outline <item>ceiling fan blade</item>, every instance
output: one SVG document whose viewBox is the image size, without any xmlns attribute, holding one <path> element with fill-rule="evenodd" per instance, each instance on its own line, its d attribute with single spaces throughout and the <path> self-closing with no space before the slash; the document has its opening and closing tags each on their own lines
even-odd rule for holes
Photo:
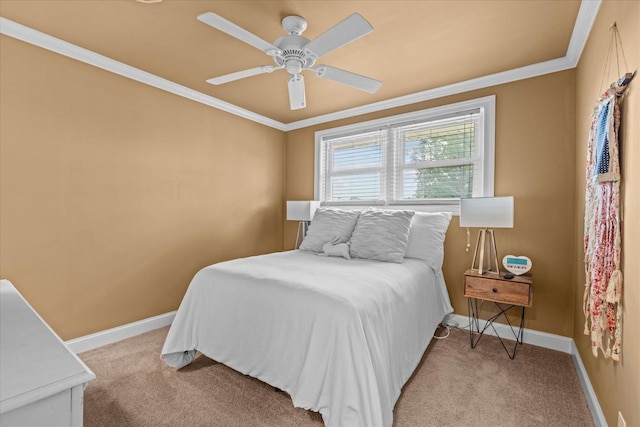
<svg viewBox="0 0 640 427">
<path fill-rule="evenodd" d="M 373 31 L 373 27 L 358 13 L 354 13 L 325 32 L 306 45 L 305 50 L 311 51 L 317 58 L 360 38 L 361 37 Z"/>
<path fill-rule="evenodd" d="M 375 93 L 381 86 L 383 82 L 358 74 L 354 73 L 338 68 L 326 65 L 321 65 L 312 68 L 316 75 L 319 77 L 335 81 L 339 83 L 359 89 L 369 93 Z"/>
<path fill-rule="evenodd" d="M 254 68 L 236 72 L 213 78 L 206 80 L 206 82 L 211 84 L 218 85 L 226 83 L 244 78 L 249 77 L 260 74 L 266 73 L 270 73 L 276 69 L 280 69 L 283 67 L 265 66 L 256 67 Z"/>
<path fill-rule="evenodd" d="M 294 74 L 289 77 L 288 82 L 288 88 L 290 104 L 290 109 L 295 110 L 305 108 L 306 104 L 304 79 L 301 74 Z"/>
<path fill-rule="evenodd" d="M 198 16 L 197 19 L 219 30 L 258 49 L 263 51 L 269 55 L 273 56 L 277 55 L 280 51 L 277 47 L 250 32 L 220 16 L 212 12 L 208 12 Z"/>
</svg>

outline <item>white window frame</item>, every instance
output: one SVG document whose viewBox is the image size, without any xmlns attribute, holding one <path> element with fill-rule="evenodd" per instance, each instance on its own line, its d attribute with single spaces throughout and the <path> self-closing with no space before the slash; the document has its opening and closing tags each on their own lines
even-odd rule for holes
<svg viewBox="0 0 640 427">
<path fill-rule="evenodd" d="M 423 121 L 432 120 L 462 112 L 480 108 L 483 113 L 483 126 L 481 126 L 482 142 L 478 148 L 478 156 L 481 167 L 481 173 L 478 188 L 474 188 L 474 197 L 494 197 L 495 141 L 495 95 L 489 96 L 408 113 L 315 132 L 314 190 L 315 200 L 320 200 L 321 179 L 321 143 L 323 138 L 334 137 L 341 135 L 359 133 L 412 121 Z M 419 211 L 446 211 L 458 215 L 459 211 L 458 199 L 453 200 L 401 201 L 383 205 L 389 209 L 411 209 Z M 355 205 L 350 206 L 340 205 L 341 208 L 362 208 L 363 204 Z M 388 184 L 391 177 L 387 177 Z M 376 206 L 371 203 L 367 205 Z"/>
</svg>

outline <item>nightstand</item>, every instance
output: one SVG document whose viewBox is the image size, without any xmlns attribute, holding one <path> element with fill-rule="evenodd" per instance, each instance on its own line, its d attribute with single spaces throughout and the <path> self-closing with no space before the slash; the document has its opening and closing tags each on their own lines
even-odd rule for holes
<svg viewBox="0 0 640 427">
<path fill-rule="evenodd" d="M 525 308 L 532 306 L 533 288 L 532 277 L 529 275 L 515 276 L 511 279 L 505 279 L 504 274 L 489 273 L 479 274 L 473 270 L 467 270 L 464 274 L 464 296 L 468 298 L 469 325 L 471 348 L 475 348 L 488 327 L 492 328 L 510 358 L 513 359 L 518 345 L 523 343 L 523 332 Z M 494 326 L 494 321 L 501 317 L 504 318 L 515 339 L 515 344 L 511 353 Z M 498 312 L 488 319 L 481 330 L 478 316 L 480 309 L 485 301 L 494 304 Z M 520 318 L 520 325 L 516 330 L 507 316 L 508 311 L 521 309 Z M 474 333 L 477 335 L 474 340 Z"/>
</svg>

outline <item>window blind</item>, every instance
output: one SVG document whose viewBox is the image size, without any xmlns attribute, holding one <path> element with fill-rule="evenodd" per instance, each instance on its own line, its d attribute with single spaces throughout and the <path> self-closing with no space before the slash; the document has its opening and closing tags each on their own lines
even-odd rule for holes
<svg viewBox="0 0 640 427">
<path fill-rule="evenodd" d="M 393 127 L 394 139 L 399 154 L 396 158 L 397 162 L 394 178 L 395 189 L 393 202 L 428 200 L 456 200 L 462 197 L 471 197 L 479 184 L 474 179 L 480 158 L 478 151 L 479 145 L 477 139 L 481 115 L 479 109 L 456 116 Z"/>
<path fill-rule="evenodd" d="M 324 139 L 322 146 L 322 164 L 324 172 L 322 182 L 323 201 L 328 202 L 347 204 L 372 203 L 381 203 L 384 198 L 387 137 L 385 128 L 356 134 Z"/>
<path fill-rule="evenodd" d="M 316 197 L 326 205 L 408 205 L 427 204 L 438 205 L 457 204 L 460 198 L 493 195 L 493 145 L 494 97 L 480 99 L 348 126 L 316 133 Z"/>
</svg>

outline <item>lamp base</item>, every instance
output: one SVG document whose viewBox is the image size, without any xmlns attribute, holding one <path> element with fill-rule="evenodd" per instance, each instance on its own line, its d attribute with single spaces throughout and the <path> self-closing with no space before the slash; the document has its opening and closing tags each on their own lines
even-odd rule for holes
<svg viewBox="0 0 640 427">
<path fill-rule="evenodd" d="M 494 231 L 491 229 L 486 228 L 481 230 L 480 230 L 474 253 L 471 269 L 479 274 L 483 274 L 483 272 L 490 272 L 500 274 Z"/>
<path fill-rule="evenodd" d="M 305 221 L 300 221 L 299 223 L 296 240 L 295 249 L 299 249 L 299 248 L 307 233 L 309 225 L 309 222 Z"/>
</svg>

